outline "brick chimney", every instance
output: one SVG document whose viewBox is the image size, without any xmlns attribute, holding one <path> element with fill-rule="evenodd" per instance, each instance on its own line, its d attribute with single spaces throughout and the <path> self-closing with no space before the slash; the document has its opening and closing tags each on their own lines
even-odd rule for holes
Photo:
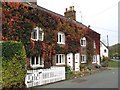
<svg viewBox="0 0 120 90">
<path fill-rule="evenodd" d="M 71 19 L 72 20 L 76 20 L 76 11 L 74 10 L 74 6 L 70 6 L 68 11 L 67 7 L 65 13 L 64 11 L 64 16 Z"/>
</svg>

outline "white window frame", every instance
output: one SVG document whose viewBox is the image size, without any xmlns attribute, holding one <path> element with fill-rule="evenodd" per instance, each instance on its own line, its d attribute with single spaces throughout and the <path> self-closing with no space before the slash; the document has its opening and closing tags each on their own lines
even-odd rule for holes
<svg viewBox="0 0 120 90">
<path fill-rule="evenodd" d="M 38 56 L 37 55 L 38 59 L 38 65 L 36 62 L 36 56 L 32 56 L 31 58 L 30 56 L 30 66 L 33 68 L 44 67 L 44 61 L 42 57 Z M 34 64 L 32 64 L 32 58 L 34 58 Z"/>
<path fill-rule="evenodd" d="M 65 55 L 63 54 L 56 54 L 56 65 L 65 65 Z M 61 57 L 61 61 L 60 59 Z M 58 60 L 57 61 L 57 59 L 58 59 Z"/>
<path fill-rule="evenodd" d="M 80 44 L 82 47 L 86 47 L 86 38 L 84 37 L 80 39 Z"/>
<path fill-rule="evenodd" d="M 93 59 L 92 63 L 97 63 L 97 56 L 95 55 L 93 55 Z"/>
<path fill-rule="evenodd" d="M 93 44 L 94 49 L 96 49 L 96 45 L 95 40 Z"/>
<path fill-rule="evenodd" d="M 39 41 L 37 40 L 43 41 L 44 39 L 44 33 L 42 29 L 37 27 L 35 28 L 34 28 L 31 34 L 31 39 L 35 41 Z M 33 38 L 33 34 L 36 30 L 36 38 Z M 41 36 L 40 34 L 41 32 Z"/>
<path fill-rule="evenodd" d="M 81 63 L 87 63 L 87 60 L 86 55 L 81 55 Z"/>
<path fill-rule="evenodd" d="M 58 32 L 58 39 L 57 43 L 60 44 L 65 44 L 65 34 L 62 32 Z"/>
</svg>

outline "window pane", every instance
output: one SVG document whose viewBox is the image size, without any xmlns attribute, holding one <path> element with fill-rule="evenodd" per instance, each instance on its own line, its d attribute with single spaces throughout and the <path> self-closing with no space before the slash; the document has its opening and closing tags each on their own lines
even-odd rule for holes
<svg viewBox="0 0 120 90">
<path fill-rule="evenodd" d="M 62 55 L 59 55 L 59 63 L 61 63 L 62 59 Z"/>
<path fill-rule="evenodd" d="M 42 60 L 44 59 L 40 57 L 40 65 L 42 65 Z"/>
<path fill-rule="evenodd" d="M 64 34 L 60 35 L 63 36 L 61 38 L 63 43 L 65 43 L 65 38 Z"/>
<path fill-rule="evenodd" d="M 34 65 L 34 56 L 32 56 L 31 59 L 31 64 Z"/>
<path fill-rule="evenodd" d="M 38 56 L 36 56 L 36 64 L 39 64 Z"/>
<path fill-rule="evenodd" d="M 37 30 L 34 30 L 32 33 L 32 37 L 33 39 L 37 39 Z"/>
<path fill-rule="evenodd" d="M 56 63 L 58 63 L 58 55 L 56 55 Z"/>
<path fill-rule="evenodd" d="M 81 45 L 83 45 L 83 40 L 81 40 Z"/>
<path fill-rule="evenodd" d="M 59 42 L 61 42 L 61 38 L 62 38 L 60 34 L 59 36 Z"/>
<path fill-rule="evenodd" d="M 105 48 L 104 51 L 105 54 L 107 52 Z"/>
<path fill-rule="evenodd" d="M 42 40 L 42 34 L 43 32 L 39 30 L 39 40 Z"/>
<path fill-rule="evenodd" d="M 65 61 L 65 57 L 66 56 L 62 55 L 62 63 L 66 62 Z"/>
</svg>

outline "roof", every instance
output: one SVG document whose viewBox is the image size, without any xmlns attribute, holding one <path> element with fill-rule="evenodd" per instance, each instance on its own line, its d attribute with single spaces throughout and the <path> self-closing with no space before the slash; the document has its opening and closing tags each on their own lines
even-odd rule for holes
<svg viewBox="0 0 120 90">
<path fill-rule="evenodd" d="M 109 47 L 106 45 L 101 41 L 100 41 L 107 49 Z"/>
<path fill-rule="evenodd" d="M 33 4 L 29 2 L 24 2 L 24 3 L 36 8 L 40 9 L 48 13 L 51 13 L 61 18 L 63 18 L 67 20 L 71 20 L 70 19 L 60 14 L 56 13 L 52 11 L 42 7 L 38 5 Z M 88 27 L 80 22 L 73 20 L 72 22 L 75 24 L 81 25 L 86 28 L 88 28 Z M 89 28 L 91 30 L 96 33 L 100 35 L 100 34 L 93 30 Z"/>
</svg>

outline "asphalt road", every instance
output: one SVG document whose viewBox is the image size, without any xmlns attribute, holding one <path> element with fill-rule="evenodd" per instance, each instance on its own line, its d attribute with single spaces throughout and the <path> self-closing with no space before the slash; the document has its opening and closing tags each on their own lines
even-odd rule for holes
<svg viewBox="0 0 120 90">
<path fill-rule="evenodd" d="M 38 86 L 34 88 L 118 88 L 118 70 L 117 68 L 113 68 L 110 70 L 106 70 L 98 73 L 83 77 L 79 78 L 77 78 L 70 80 L 63 81 L 55 83 L 42 86 Z"/>
</svg>

